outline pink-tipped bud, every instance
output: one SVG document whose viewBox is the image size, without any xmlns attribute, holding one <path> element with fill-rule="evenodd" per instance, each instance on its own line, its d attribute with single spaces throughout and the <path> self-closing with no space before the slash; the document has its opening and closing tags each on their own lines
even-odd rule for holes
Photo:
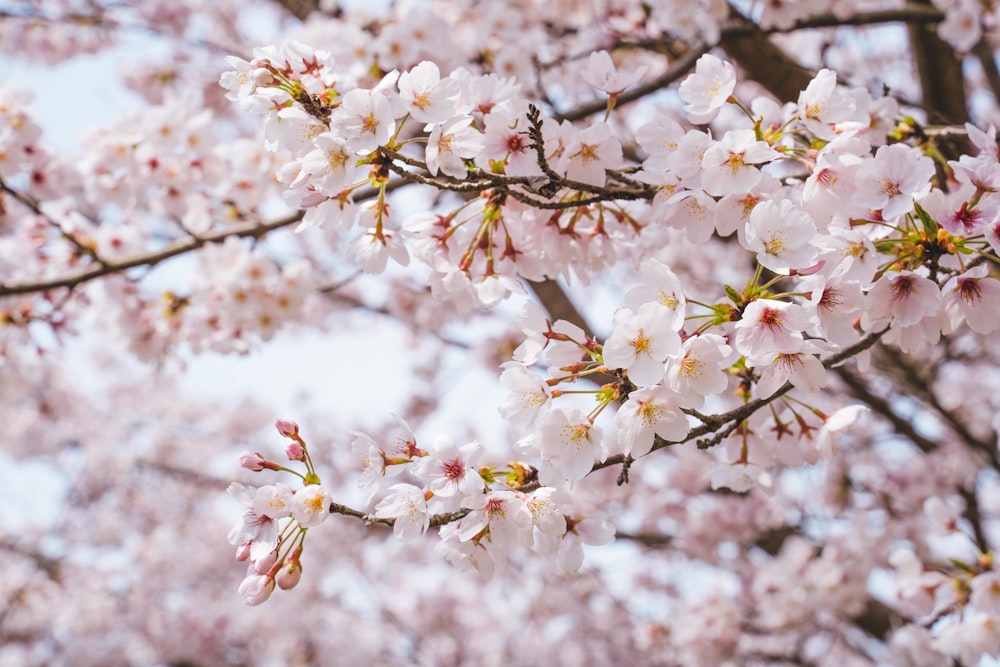
<svg viewBox="0 0 1000 667">
<path fill-rule="evenodd" d="M 239 460 L 242 467 L 252 471 L 260 471 L 268 467 L 268 461 L 264 459 L 263 455 L 257 452 L 244 452 L 240 454 Z"/>
<path fill-rule="evenodd" d="M 254 574 L 266 574 L 276 565 L 278 552 L 275 550 L 269 553 L 264 557 L 259 560 L 251 562 L 247 570 L 247 576 Z"/>
<path fill-rule="evenodd" d="M 251 552 L 252 540 L 238 546 L 236 550 L 236 561 L 241 562 L 246 561 L 249 557 Z"/>
<path fill-rule="evenodd" d="M 302 575 L 302 568 L 300 562 L 296 560 L 287 562 L 279 571 L 276 575 L 277 586 L 283 590 L 289 590 L 295 587 L 299 582 Z"/>
<path fill-rule="evenodd" d="M 301 444 L 296 441 L 287 444 L 286 451 L 287 458 L 292 461 L 300 461 L 304 462 L 306 460 L 305 451 Z"/>
<path fill-rule="evenodd" d="M 245 604 L 249 606 L 253 606 L 261 604 L 269 598 L 275 587 L 275 580 L 273 577 L 261 574 L 257 574 L 246 577 L 240 585 L 238 590 Z"/>
<path fill-rule="evenodd" d="M 282 436 L 290 438 L 297 438 L 299 430 L 297 423 L 287 420 L 278 419 L 275 423 L 275 427 Z"/>
</svg>

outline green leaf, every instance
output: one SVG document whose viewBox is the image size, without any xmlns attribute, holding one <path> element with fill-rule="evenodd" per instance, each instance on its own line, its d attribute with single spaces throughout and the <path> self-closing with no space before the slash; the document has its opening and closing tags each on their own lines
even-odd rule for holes
<svg viewBox="0 0 1000 667">
<path fill-rule="evenodd" d="M 918 217 L 922 222 L 924 230 L 928 237 L 935 238 L 937 234 L 938 225 L 923 207 L 914 201 L 915 210 Z"/>
</svg>

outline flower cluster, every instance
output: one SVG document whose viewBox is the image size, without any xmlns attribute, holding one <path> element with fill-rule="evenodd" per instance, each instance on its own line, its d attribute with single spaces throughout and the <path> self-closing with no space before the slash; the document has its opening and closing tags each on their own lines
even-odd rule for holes
<svg viewBox="0 0 1000 667">
<path fill-rule="evenodd" d="M 1000 286 L 984 264 L 1000 251 L 996 180 L 1000 175 L 994 131 L 968 130 L 980 153 L 936 165 L 905 120 L 878 130 L 883 117 L 895 117 L 893 103 L 840 87 L 832 71 L 821 70 L 793 104 L 781 107 L 760 99 L 748 108 L 735 97 L 736 69 L 706 54 L 678 91 L 693 124 L 708 123 L 728 107 L 744 115 L 728 132 L 711 133 L 660 116 L 636 132 L 645 159 L 626 171 L 620 142 L 605 123 L 580 128 L 544 117 L 521 98 L 513 81 L 461 71 L 445 76 L 430 62 L 385 75 L 371 88 L 345 77 L 326 53 L 297 45 L 262 50 L 222 78 L 232 100 L 265 115 L 267 142 L 296 156 L 279 174 L 289 201 L 305 209 L 304 223 L 364 228 L 350 246 L 366 271 L 383 271 L 389 258 L 406 265 L 411 253 L 430 267 L 432 293 L 461 307 L 491 305 L 520 289 L 518 279 L 552 277 L 569 269 L 588 280 L 616 253 L 629 254 L 641 269 L 642 283 L 626 293 L 604 342 L 528 303 L 517 318 L 525 339 L 503 366 L 500 382 L 509 392 L 500 415 L 525 431 L 517 445 L 526 462 L 484 466 L 485 446 L 442 437 L 424 451 L 404 423 L 392 448 L 356 432 L 352 445 L 364 464 L 360 483 L 375 511 L 339 510 L 370 522 L 390 524 L 399 539 L 410 542 L 439 527 L 438 553 L 451 562 L 490 576 L 518 546 L 553 555 L 570 572 L 581 566 L 581 543 L 603 544 L 615 530 L 578 507 L 571 492 L 595 469 L 621 463 L 623 482 L 633 461 L 667 445 L 695 440 L 704 448 L 719 444 L 716 463 L 703 471 L 701 482 L 715 490 L 775 492 L 781 469 L 834 460 L 836 438 L 865 414 L 863 405 L 821 409 L 813 399 L 829 381 L 827 369 L 870 348 L 879 339 L 906 351 L 922 350 L 965 324 L 980 334 L 1000 327 Z M 734 236 L 734 247 L 752 260 L 754 274 L 740 287 L 688 283 L 646 245 L 660 238 L 701 245 L 715 236 Z M 395 227 L 386 193 L 393 177 L 447 190 L 481 192 L 446 213 L 420 212 Z M 789 542 L 782 555 L 819 584 L 813 593 L 832 609 L 858 610 L 865 580 L 832 588 L 823 583 L 848 576 L 831 557 L 814 559 L 804 546 Z M 641 73 L 618 73 L 600 55 L 589 63 L 587 79 L 614 98 Z M 781 594 L 764 569 L 758 574 L 762 597 Z M 374 189 L 374 201 L 356 207 L 351 198 L 363 185 Z M 796 607 L 761 597 L 760 605 L 794 617 Z M 943 190 L 936 168 L 948 169 L 956 185 Z M 577 401 L 582 393 L 596 399 L 588 409 Z M 775 574 L 792 566 L 779 559 L 772 564 Z M 619 200 L 649 199 L 645 209 Z M 779 628 L 791 617 L 765 618 Z M 383 490 L 384 479 L 408 476 Z M 575 388 L 596 378 L 597 388 Z"/>
<path fill-rule="evenodd" d="M 529 113 L 529 104 L 514 81 L 493 74 L 475 75 L 461 68 L 443 77 L 437 65 L 426 60 L 404 72 L 389 71 L 373 87 L 362 87 L 324 51 L 291 44 L 257 50 L 252 61 L 229 58 L 236 69 L 221 76 L 228 97 L 247 109 L 265 115 L 266 146 L 289 151 L 293 157 L 277 175 L 286 186 L 285 200 L 305 210 L 302 226 L 329 225 L 346 231 L 360 227 L 350 244 L 350 253 L 367 272 L 382 273 L 390 259 L 406 266 L 411 252 L 401 241 L 411 239 L 412 253 L 432 268 L 431 287 L 435 295 L 463 307 L 488 306 L 521 289 L 517 277 L 540 279 L 568 271 L 587 255 L 582 264 L 594 270 L 611 260 L 609 243 L 613 236 L 631 237 L 635 233 L 627 213 L 619 206 L 599 205 L 597 218 L 573 202 L 589 192 L 601 192 L 608 183 L 608 172 L 623 167 L 622 146 L 604 122 L 582 127 Z M 398 223 L 384 196 L 391 177 L 412 178 L 457 191 L 482 190 L 482 197 L 470 200 L 446 216 L 417 214 Z M 637 77 L 620 78 L 602 62 L 590 67 L 600 86 L 617 90 Z M 560 204 L 548 221 L 535 206 L 538 189 L 558 191 Z M 378 190 L 377 200 L 357 207 L 351 197 L 364 185 Z M 415 177 L 411 166 L 426 168 L 427 178 Z M 423 146 L 421 158 L 412 157 L 412 149 Z M 548 239 L 535 238 L 540 230 Z"/>
<path fill-rule="evenodd" d="M 299 490 L 282 483 L 253 487 L 233 482 L 228 489 L 229 493 L 246 508 L 242 520 L 229 532 L 229 542 L 236 547 L 236 560 L 249 562 L 246 576 L 238 589 L 246 605 L 257 605 L 267 600 L 276 586 L 284 590 L 295 588 L 302 576 L 301 556 L 308 529 L 321 523 L 330 515 L 332 498 L 316 474 L 306 443 L 299 434 L 297 424 L 279 419 L 275 425 L 280 434 L 290 440 L 285 453 L 288 460 L 303 463 L 307 469 L 301 473 L 265 458 L 261 453 L 245 452 L 239 457 L 242 467 L 255 472 L 267 470 L 288 472 L 298 477 L 303 485 Z"/>
</svg>

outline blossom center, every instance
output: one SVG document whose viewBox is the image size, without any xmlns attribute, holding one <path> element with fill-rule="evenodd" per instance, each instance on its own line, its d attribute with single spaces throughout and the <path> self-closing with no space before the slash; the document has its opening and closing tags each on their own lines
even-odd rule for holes
<svg viewBox="0 0 1000 667">
<path fill-rule="evenodd" d="M 458 459 L 452 459 L 441 464 L 440 469 L 447 478 L 452 480 L 460 478 L 464 475 L 465 468 L 462 462 Z"/>
</svg>

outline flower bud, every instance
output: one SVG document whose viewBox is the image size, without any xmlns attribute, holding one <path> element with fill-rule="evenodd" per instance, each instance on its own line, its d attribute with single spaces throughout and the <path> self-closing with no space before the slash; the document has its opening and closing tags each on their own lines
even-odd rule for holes
<svg viewBox="0 0 1000 667">
<path fill-rule="evenodd" d="M 292 461 L 305 461 L 305 450 L 299 442 L 293 440 L 286 448 L 286 454 L 288 459 Z"/>
<path fill-rule="evenodd" d="M 263 455 L 257 452 L 244 452 L 240 454 L 239 460 L 242 467 L 252 471 L 262 471 L 266 466 L 267 461 L 264 459 Z"/>
<path fill-rule="evenodd" d="M 294 438 L 298 437 L 299 426 L 295 422 L 287 420 L 278 419 L 275 423 L 275 427 L 282 436 L 290 438 Z"/>
<path fill-rule="evenodd" d="M 238 590 L 245 604 L 249 606 L 253 606 L 261 604 L 269 598 L 275 587 L 275 578 L 265 575 L 259 574 L 246 577 L 240 585 Z"/>
<path fill-rule="evenodd" d="M 273 567 L 277 560 L 277 549 L 269 553 L 264 557 L 256 561 L 252 561 L 248 567 L 247 573 L 248 577 L 255 573 L 258 574 L 265 574 Z"/>
<path fill-rule="evenodd" d="M 236 550 L 236 560 L 240 562 L 246 561 L 249 557 L 251 551 L 252 541 L 247 542 L 238 546 Z"/>
<path fill-rule="evenodd" d="M 275 578 L 278 587 L 284 590 L 289 590 L 295 587 L 300 581 L 302 574 L 302 568 L 299 560 L 290 560 L 280 569 Z"/>
</svg>

